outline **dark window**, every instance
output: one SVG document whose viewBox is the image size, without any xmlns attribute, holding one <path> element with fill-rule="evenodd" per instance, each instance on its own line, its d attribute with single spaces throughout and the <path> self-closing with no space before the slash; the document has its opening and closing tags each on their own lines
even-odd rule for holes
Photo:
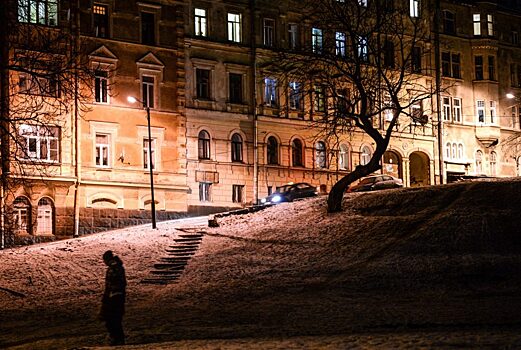
<svg viewBox="0 0 521 350">
<path fill-rule="evenodd" d="M 496 80 L 495 73 L 495 57 L 493 56 L 488 56 L 488 70 L 489 80 Z"/>
<path fill-rule="evenodd" d="M 243 102 L 242 99 L 242 75 L 240 74 L 233 73 L 229 73 L 229 102 L 239 104 Z"/>
<path fill-rule="evenodd" d="M 442 52 L 442 75 L 446 77 L 461 78 L 460 61 L 460 54 L 453 53 L 449 52 Z"/>
<path fill-rule="evenodd" d="M 231 156 L 232 162 L 242 162 L 243 158 L 242 156 L 243 154 L 243 142 L 242 138 L 239 134 L 235 134 L 232 136 L 231 143 Z"/>
<path fill-rule="evenodd" d="M 207 131 L 203 130 L 199 132 L 198 137 L 198 158 L 201 159 L 210 159 L 210 137 Z"/>
<path fill-rule="evenodd" d="M 99 103 L 107 103 L 108 101 L 108 80 L 107 75 L 108 75 L 106 71 L 96 71 L 95 74 L 95 101 Z"/>
<path fill-rule="evenodd" d="M 199 184 L 199 200 L 202 202 L 207 202 L 211 201 L 211 183 L 201 182 Z"/>
<path fill-rule="evenodd" d="M 445 34 L 455 34 L 455 16 L 453 12 L 449 11 L 443 11 L 443 30 Z"/>
<path fill-rule="evenodd" d="M 389 40 L 385 40 L 384 45 L 384 64 L 385 66 L 390 68 L 394 68 L 395 62 L 395 56 L 394 43 Z"/>
<path fill-rule="evenodd" d="M 233 203 L 242 203 L 244 198 L 244 185 L 232 185 L 232 199 Z"/>
<path fill-rule="evenodd" d="M 302 97 L 301 84 L 297 82 L 290 82 L 289 85 L 289 108 L 292 110 L 301 110 L 302 108 Z"/>
<path fill-rule="evenodd" d="M 146 45 L 155 45 L 155 14 L 147 12 L 141 12 L 141 27 L 142 39 L 142 43 Z"/>
<path fill-rule="evenodd" d="M 95 37 L 108 38 L 109 36 L 109 22 L 108 7 L 104 5 L 94 4 L 92 9 L 93 13 L 93 27 Z"/>
<path fill-rule="evenodd" d="M 210 70 L 197 68 L 196 71 L 196 80 L 197 98 L 204 99 L 209 99 L 210 97 Z"/>
<path fill-rule="evenodd" d="M 316 112 L 320 112 L 322 113 L 326 111 L 326 102 L 325 87 L 321 85 L 317 85 L 319 86 L 315 86 L 314 93 L 315 98 L 314 101 L 314 111 Z"/>
<path fill-rule="evenodd" d="M 279 164 L 278 157 L 279 148 L 278 146 L 278 142 L 276 138 L 272 136 L 270 136 L 267 141 L 267 164 L 271 164 L 274 165 Z"/>
<path fill-rule="evenodd" d="M 299 139 L 295 139 L 292 143 L 292 165 L 295 166 L 303 166 L 303 147 L 302 143 Z"/>
<path fill-rule="evenodd" d="M 148 76 L 143 76 L 142 79 L 142 92 L 143 96 L 142 100 L 145 107 L 155 108 L 154 107 L 154 91 L 155 81 L 154 77 Z"/>
<path fill-rule="evenodd" d="M 456 54 L 454 52 L 451 56 L 452 64 L 452 77 L 455 78 L 461 78 L 460 65 L 460 54 Z"/>
<path fill-rule="evenodd" d="M 421 60 L 422 58 L 422 52 L 421 47 L 416 46 L 412 48 L 411 59 L 411 69 L 413 73 L 420 73 L 422 68 Z"/>
<path fill-rule="evenodd" d="M 483 74 L 483 57 L 481 56 L 475 56 L 475 79 L 478 80 L 482 80 L 484 79 Z"/>
<path fill-rule="evenodd" d="M 315 163 L 317 168 L 326 168 L 326 146 L 324 142 L 320 141 L 316 143 L 315 150 Z"/>
<path fill-rule="evenodd" d="M 264 19 L 264 26 L 263 30 L 264 38 L 264 46 L 269 47 L 275 46 L 274 45 L 274 39 L 275 21 L 272 19 Z"/>
</svg>

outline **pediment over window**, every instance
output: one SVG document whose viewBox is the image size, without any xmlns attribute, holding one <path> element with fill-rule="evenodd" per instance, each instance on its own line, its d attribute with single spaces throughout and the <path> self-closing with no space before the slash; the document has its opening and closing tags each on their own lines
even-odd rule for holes
<svg viewBox="0 0 521 350">
<path fill-rule="evenodd" d="M 102 46 L 95 50 L 89 54 L 89 58 L 92 62 L 93 61 L 115 64 L 118 60 L 117 56 L 104 45 L 102 45 Z"/>
<path fill-rule="evenodd" d="M 135 63 L 139 66 L 138 67 L 154 69 L 158 69 L 162 70 L 164 68 L 164 64 L 152 53 L 150 52 L 144 56 Z"/>
</svg>

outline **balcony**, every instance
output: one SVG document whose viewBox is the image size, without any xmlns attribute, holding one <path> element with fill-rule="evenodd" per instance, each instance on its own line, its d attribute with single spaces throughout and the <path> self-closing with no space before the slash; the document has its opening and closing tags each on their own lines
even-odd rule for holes
<svg viewBox="0 0 521 350">
<path fill-rule="evenodd" d="M 500 135 L 500 127 L 496 125 L 488 125 L 484 124 L 482 125 L 477 125 L 475 133 L 476 137 L 485 147 L 489 147 L 498 142 Z"/>
</svg>

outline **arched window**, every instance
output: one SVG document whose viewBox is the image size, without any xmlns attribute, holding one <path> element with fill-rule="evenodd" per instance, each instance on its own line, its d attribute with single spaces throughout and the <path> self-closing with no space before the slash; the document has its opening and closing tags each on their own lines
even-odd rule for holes
<svg viewBox="0 0 521 350">
<path fill-rule="evenodd" d="M 13 203 L 13 227 L 16 232 L 20 234 L 26 233 L 24 234 L 30 233 L 31 213 L 31 207 L 30 203 L 28 199 L 24 197 L 17 197 Z"/>
<path fill-rule="evenodd" d="M 45 197 L 40 199 L 38 203 L 37 230 L 37 234 L 42 235 L 53 235 L 53 229 L 54 211 L 52 201 L 48 198 Z"/>
<path fill-rule="evenodd" d="M 350 168 L 350 155 L 349 148 L 347 145 L 343 144 L 341 146 L 340 144 L 339 161 L 339 168 L 343 170 L 349 170 Z"/>
<path fill-rule="evenodd" d="M 242 162 L 243 160 L 243 142 L 242 138 L 239 134 L 235 133 L 232 137 L 231 142 L 231 158 L 232 162 Z"/>
<path fill-rule="evenodd" d="M 198 135 L 198 158 L 201 159 L 210 159 L 210 137 L 208 132 L 204 130 L 201 130 Z"/>
<path fill-rule="evenodd" d="M 462 160 L 464 159 L 463 152 L 464 154 L 463 149 L 463 144 L 459 143 L 461 144 L 458 144 L 458 159 Z"/>
<path fill-rule="evenodd" d="M 298 139 L 294 139 L 292 143 L 292 166 L 303 166 L 303 146 L 302 142 Z"/>
<path fill-rule="evenodd" d="M 452 145 L 452 159 L 457 159 L 457 145 L 458 144 L 454 143 Z"/>
<path fill-rule="evenodd" d="M 476 173 L 478 175 L 483 173 L 482 161 L 483 155 L 482 151 L 477 150 L 475 157 Z"/>
<path fill-rule="evenodd" d="M 274 165 L 279 164 L 278 153 L 279 153 L 279 149 L 278 142 L 276 138 L 272 136 L 270 136 L 267 141 L 267 164 L 271 164 Z"/>
<path fill-rule="evenodd" d="M 365 165 L 368 164 L 372 156 L 372 152 L 370 148 L 367 146 L 363 146 L 361 150 L 360 163 L 361 165 Z"/>
<path fill-rule="evenodd" d="M 315 160 L 316 168 L 326 168 L 326 146 L 324 142 L 322 141 L 318 141 L 315 146 Z"/>
<path fill-rule="evenodd" d="M 451 144 L 452 143 L 448 142 L 446 144 L 446 151 L 445 155 L 447 159 L 451 159 Z"/>
<path fill-rule="evenodd" d="M 490 155 L 490 175 L 492 176 L 496 176 L 497 174 L 497 153 L 493 151 L 492 151 Z"/>
</svg>

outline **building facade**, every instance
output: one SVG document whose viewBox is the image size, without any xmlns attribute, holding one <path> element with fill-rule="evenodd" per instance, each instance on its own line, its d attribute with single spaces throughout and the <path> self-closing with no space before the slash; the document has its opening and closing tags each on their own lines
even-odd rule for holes
<svg viewBox="0 0 521 350">
<path fill-rule="evenodd" d="M 337 180 L 371 158 L 375 145 L 365 133 L 355 132 L 343 134 L 334 142 L 321 136 L 313 126 L 313 115 L 327 113 L 328 96 L 324 93 L 295 94 L 301 87 L 295 82 L 282 80 L 262 64 L 280 50 L 292 50 L 315 44 L 324 33 L 302 18 L 297 4 L 290 1 L 158 0 L 145 2 L 116 0 L 82 1 L 75 18 L 82 49 L 94 73 L 89 89 L 92 93 L 82 113 L 72 113 L 57 132 L 38 139 L 57 151 L 55 158 L 33 158 L 52 170 L 43 181 L 36 176 L 13 190 L 6 200 L 11 207 L 16 241 L 38 241 L 87 233 L 149 222 L 151 205 L 150 166 L 153 171 L 156 212 L 159 220 L 239 208 L 253 203 L 289 182 L 308 182 L 326 194 Z M 518 3 L 467 1 L 442 1 L 439 5 L 439 41 L 433 33 L 430 45 L 440 48 L 417 63 L 426 68 L 418 78 L 424 86 L 435 86 L 439 71 L 440 93 L 412 108 L 427 118 L 421 124 L 403 117 L 382 160 L 382 172 L 401 178 L 406 186 L 423 186 L 453 181 L 463 176 L 520 176 L 521 152 L 507 142 L 521 131 L 521 79 L 520 14 Z M 70 26 L 73 11 L 60 1 L 19 1 L 29 13 L 24 22 L 61 29 Z M 408 0 L 409 16 L 423 16 L 432 33 L 436 32 L 436 1 Z M 385 126 L 387 116 L 381 115 L 375 122 Z M 32 14 L 37 2 L 41 7 L 40 15 Z M 150 123 L 151 141 L 149 145 L 147 111 Z M 139 102 L 133 104 L 128 101 L 130 95 Z"/>
</svg>

